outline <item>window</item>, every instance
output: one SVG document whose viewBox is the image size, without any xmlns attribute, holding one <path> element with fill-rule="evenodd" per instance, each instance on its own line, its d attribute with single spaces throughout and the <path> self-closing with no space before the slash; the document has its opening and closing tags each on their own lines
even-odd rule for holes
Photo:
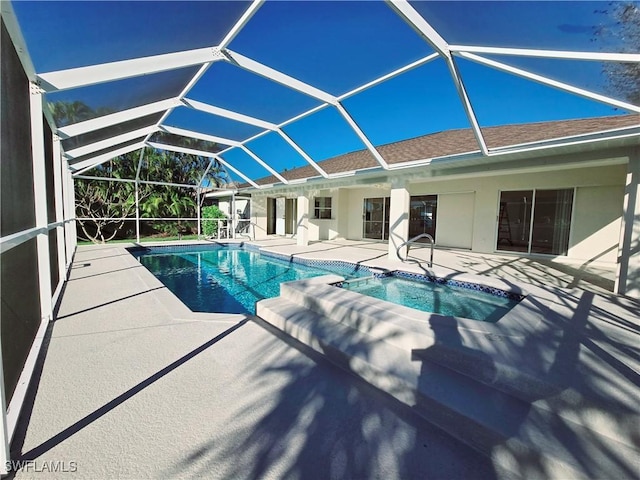
<svg viewBox="0 0 640 480">
<path fill-rule="evenodd" d="M 556 190 L 534 190 L 501 192 L 498 220 L 497 250 L 556 255 L 566 255 L 568 251 L 573 198 L 574 189 L 560 189 Z"/>
<path fill-rule="evenodd" d="M 331 207 L 332 199 L 331 197 L 315 197 L 314 202 L 314 214 L 316 219 L 332 219 L 332 214 Z"/>
</svg>

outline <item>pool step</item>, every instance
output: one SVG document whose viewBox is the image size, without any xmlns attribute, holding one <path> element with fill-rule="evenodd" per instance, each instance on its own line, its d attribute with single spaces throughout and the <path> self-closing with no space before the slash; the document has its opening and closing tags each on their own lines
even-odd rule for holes
<svg viewBox="0 0 640 480">
<path fill-rule="evenodd" d="M 456 319 L 418 311 L 329 285 L 341 277 L 324 276 L 306 280 L 282 283 L 280 287 L 281 297 L 319 314 L 338 320 L 342 323 L 407 351 L 419 350 L 431 360 L 477 379 L 483 378 L 494 387 L 529 401 L 557 393 L 557 387 L 552 383 L 546 372 L 529 371 L 521 365 L 516 365 L 507 358 L 502 361 L 498 355 L 487 356 L 479 349 L 465 348 L 463 337 L 477 337 L 470 340 L 485 341 L 484 330 L 491 329 L 494 325 L 471 321 L 478 332 L 460 330 Z M 520 341 L 516 337 L 511 341 Z"/>
<path fill-rule="evenodd" d="M 428 322 L 421 324 L 397 317 L 397 310 L 384 311 L 385 303 L 350 292 L 329 287 L 325 282 L 336 280 L 329 277 L 281 284 L 281 297 L 257 302 L 257 315 L 294 338 L 324 354 L 327 358 L 410 406 L 423 417 L 492 458 L 496 466 L 519 475 L 561 478 L 606 477 L 626 478 L 631 474 L 622 463 L 611 462 L 610 452 L 617 452 L 623 458 L 634 458 L 638 447 L 626 438 L 615 439 L 608 435 L 607 419 L 602 419 L 599 411 L 586 408 L 584 418 L 577 418 L 555 407 L 552 396 L 538 402 L 506 391 L 514 386 L 497 388 L 488 372 L 491 359 L 479 359 L 487 365 L 470 369 L 482 373 L 477 375 L 460 372 L 468 361 L 451 360 L 453 351 L 437 343 Z M 577 437 L 581 440 L 578 454 L 567 446 L 575 446 Z M 528 466 L 528 471 L 521 471 L 523 465 Z"/>
<path fill-rule="evenodd" d="M 549 439 L 540 426 L 548 423 L 537 424 L 541 417 L 537 413 L 532 421 L 531 404 L 477 382 L 437 364 L 412 360 L 410 353 L 310 310 L 301 309 L 300 305 L 281 298 L 258 301 L 257 315 L 285 333 L 326 356 L 329 360 L 359 376 L 371 384 L 411 407 L 417 414 L 490 457 L 498 468 L 520 476 L 521 465 L 531 465 L 527 477 L 568 478 L 581 478 L 585 475 L 571 457 L 562 458 L 563 446 Z M 578 426 L 572 426 L 571 432 L 575 432 Z"/>
</svg>

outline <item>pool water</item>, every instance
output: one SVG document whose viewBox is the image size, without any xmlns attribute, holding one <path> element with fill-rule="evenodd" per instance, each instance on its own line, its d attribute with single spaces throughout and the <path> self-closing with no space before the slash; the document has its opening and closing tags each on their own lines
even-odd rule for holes
<svg viewBox="0 0 640 480">
<path fill-rule="evenodd" d="M 496 322 L 513 307 L 518 304 L 518 300 L 508 298 L 466 288 L 432 282 L 424 282 L 390 276 L 363 281 L 349 282 L 344 283 L 343 287 L 358 293 L 423 311 L 487 322 Z"/>
<path fill-rule="evenodd" d="M 368 268 L 342 262 L 331 262 L 309 266 L 280 257 L 266 255 L 234 245 L 233 246 L 154 247 L 130 250 L 133 255 L 183 302 L 193 311 L 225 313 L 255 313 L 255 303 L 262 299 L 280 296 L 280 283 L 329 274 L 337 274 L 347 279 L 342 286 L 358 293 L 424 311 L 488 322 L 495 322 L 517 304 L 518 300 L 461 287 L 428 281 L 420 281 L 392 276 L 377 278 L 358 278 L 372 276 Z"/>
<path fill-rule="evenodd" d="M 236 247 L 197 247 L 192 250 L 173 252 L 165 247 L 147 248 L 141 251 L 132 251 L 138 260 L 193 311 L 204 312 L 235 313 L 248 313 L 255 314 L 255 303 L 261 299 L 279 296 L 279 283 L 334 273 L 349 279 L 371 274 L 366 270 L 356 266 L 344 267 L 334 265 L 325 267 L 307 266 Z"/>
</svg>

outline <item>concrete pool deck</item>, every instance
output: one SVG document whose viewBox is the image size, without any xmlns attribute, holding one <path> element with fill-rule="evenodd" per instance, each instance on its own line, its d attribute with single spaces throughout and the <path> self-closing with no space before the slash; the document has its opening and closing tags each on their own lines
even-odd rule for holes
<svg viewBox="0 0 640 480">
<path fill-rule="evenodd" d="M 473 449 L 436 428 L 406 406 L 329 363 L 324 358 L 258 320 L 240 315 L 202 314 L 190 312 L 126 252 L 124 245 L 79 247 L 54 321 L 50 326 L 39 369 L 33 383 L 12 446 L 12 458 L 28 462 L 15 478 L 498 478 L 545 476 L 544 468 L 534 464 L 511 465 Z M 569 395 L 576 383 L 604 399 L 616 398 L 626 405 L 636 405 L 624 414 L 625 424 L 608 423 L 610 437 L 625 447 L 617 451 L 602 443 L 597 458 L 606 457 L 614 472 L 626 472 L 626 478 L 639 477 L 640 463 L 627 452 L 638 449 L 639 362 L 638 351 L 640 307 L 638 303 L 606 292 L 612 270 L 600 265 L 573 266 L 506 256 L 481 255 L 460 251 L 436 250 L 434 264 L 446 274 L 476 273 L 497 280 L 528 285 L 551 308 L 560 322 L 556 338 L 558 365 L 572 382 L 565 391 Z M 386 260 L 386 245 L 361 242 L 321 242 L 302 249 L 289 239 L 278 238 L 256 243 L 274 252 L 373 264 L 383 268 L 399 267 Z M 593 478 L 597 468 L 590 457 L 593 440 L 581 437 L 582 430 L 569 422 L 553 426 L 552 430 L 581 465 L 584 478 Z M 55 461 L 75 472 L 42 472 Z M 598 417 L 598 412 L 574 406 L 574 416 Z M 522 361 L 536 362 L 538 351 L 523 351 Z M 406 263 L 407 269 L 422 270 L 424 265 Z M 495 444 L 494 452 L 501 452 L 503 445 Z M 411 255 L 427 254 L 416 249 Z"/>
</svg>

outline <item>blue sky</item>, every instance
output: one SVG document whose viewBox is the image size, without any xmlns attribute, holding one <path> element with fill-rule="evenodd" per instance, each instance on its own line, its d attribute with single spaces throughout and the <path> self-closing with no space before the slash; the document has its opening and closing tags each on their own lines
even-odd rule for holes
<svg viewBox="0 0 640 480">
<path fill-rule="evenodd" d="M 277 1 L 264 4 L 229 47 L 236 51 L 336 96 L 434 52 L 430 47 L 383 2 L 293 2 Z M 247 2 L 172 2 L 168 1 L 58 2 L 14 1 L 14 6 L 38 73 L 74 67 L 216 45 L 247 7 Z M 615 51 L 616 44 L 595 39 L 594 31 L 612 29 L 610 16 L 600 11 L 611 8 L 608 2 L 411 2 L 451 44 L 599 51 L 605 47 Z M 468 121 L 444 61 L 440 58 L 345 100 L 343 104 L 375 146 L 452 128 L 468 128 Z M 625 112 L 459 58 L 455 59 L 481 126 L 621 114 Z M 215 63 L 186 97 L 277 123 L 320 105 L 319 101 L 223 62 Z M 193 74 L 196 68 L 178 70 L 48 95 L 50 101 L 83 101 L 95 109 L 105 107 L 116 111 L 176 95 Z M 328 107 L 283 129 L 316 161 L 365 147 L 334 107 Z M 494 56 L 491 58 L 600 93 L 608 93 L 600 62 L 544 60 Z M 252 136 L 260 129 L 181 107 L 171 114 L 165 124 L 238 140 Z M 307 164 L 303 158 L 276 134 L 268 134 L 247 144 L 249 148 L 279 170 Z M 252 178 L 264 176 L 267 172 L 240 150 L 227 154 L 224 158 Z"/>
</svg>

